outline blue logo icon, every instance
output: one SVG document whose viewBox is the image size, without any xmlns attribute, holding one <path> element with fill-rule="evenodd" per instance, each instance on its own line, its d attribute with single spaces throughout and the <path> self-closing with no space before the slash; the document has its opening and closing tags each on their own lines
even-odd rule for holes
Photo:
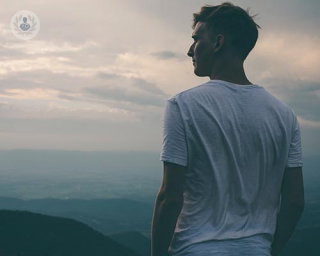
<svg viewBox="0 0 320 256">
<path fill-rule="evenodd" d="M 20 27 L 23 31 L 27 31 L 30 27 L 31 26 L 27 23 L 25 22 L 27 22 L 27 18 L 25 16 L 23 19 L 24 24 L 23 22 L 20 26 Z"/>
</svg>

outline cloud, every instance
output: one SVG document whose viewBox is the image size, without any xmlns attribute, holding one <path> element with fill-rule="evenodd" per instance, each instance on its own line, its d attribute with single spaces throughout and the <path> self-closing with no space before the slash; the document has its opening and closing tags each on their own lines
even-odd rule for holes
<svg viewBox="0 0 320 256">
<path fill-rule="evenodd" d="M 169 51 L 160 51 L 151 53 L 150 54 L 160 59 L 164 59 L 164 60 L 168 59 L 172 59 L 185 60 L 186 58 L 186 56 L 180 53 L 173 52 Z"/>
<path fill-rule="evenodd" d="M 116 66 L 121 67 L 122 75 L 126 77 L 143 78 L 149 81 L 155 81 L 164 92 L 165 94 L 170 95 L 177 93 L 181 91 L 192 87 L 208 81 L 208 78 L 200 78 L 193 75 L 193 66 L 191 60 L 182 61 L 175 59 L 171 59 L 170 61 L 157 59 L 152 55 L 143 52 L 139 53 L 129 52 L 125 52 L 127 53 L 118 54 L 115 63 Z"/>
<path fill-rule="evenodd" d="M 62 42 L 54 42 L 38 40 L 34 41 L 28 40 L 24 43 L 26 44 L 15 43 L 7 44 L 2 47 L 8 50 L 17 50 L 24 53 L 28 55 L 43 54 L 53 53 L 57 53 L 78 52 L 84 50 L 85 48 L 94 47 L 98 45 L 98 43 L 94 41 L 87 41 L 82 44 L 78 44 L 67 42 L 68 41 Z"/>
<path fill-rule="evenodd" d="M 107 114 L 110 109 L 119 111 L 114 113 L 119 115 L 119 119 L 131 119 L 126 116 L 120 115 L 121 111 L 125 111 L 129 115 L 135 120 L 144 120 L 148 117 L 155 118 L 160 115 L 159 110 L 161 110 L 166 98 L 166 94 L 154 83 L 149 82 L 142 78 L 124 77 L 120 75 L 113 75 L 108 79 L 96 79 L 97 71 L 93 77 L 80 77 L 71 75 L 67 73 L 54 73 L 48 70 L 43 69 L 35 71 L 11 72 L 4 76 L 1 81 L 0 98 L 6 99 L 11 106 L 16 106 L 23 111 L 8 112 L 5 116 L 11 115 L 15 118 L 24 117 L 37 118 L 50 117 L 55 118 L 58 111 L 61 116 L 68 116 L 69 119 L 77 116 L 77 111 L 66 111 L 69 109 L 78 109 L 80 114 L 83 109 L 91 109 L 94 117 L 99 115 L 95 114 L 95 110 L 100 113 L 102 109 L 107 112 L 101 113 L 101 117 Z M 97 91 L 93 89 L 93 93 L 88 93 L 81 88 L 92 88 L 100 88 L 105 94 L 101 97 L 94 93 Z M 48 112 L 49 106 L 57 106 L 62 103 L 65 108 L 59 108 L 56 112 L 52 111 Z M 108 92 L 109 86 L 119 89 L 117 95 L 117 89 Z M 101 75 L 110 74 L 106 72 L 97 73 Z M 112 84 L 108 81 L 112 79 Z M 0 114 L 3 118 L 4 113 Z"/>
<path fill-rule="evenodd" d="M 119 77 L 119 75 L 114 74 L 110 73 L 102 72 L 103 71 L 98 71 L 96 75 L 97 78 L 106 79 L 120 78 Z"/>
<path fill-rule="evenodd" d="M 164 98 L 159 97 L 155 95 L 141 91 L 133 90 L 114 86 L 110 87 L 88 87 L 83 89 L 84 93 L 85 92 L 101 99 L 105 99 L 113 101 L 123 101 L 132 103 L 140 105 L 146 105 L 157 106 L 162 107 L 164 103 Z"/>
<path fill-rule="evenodd" d="M 40 88 L 36 88 L 34 89 L 25 90 L 23 89 L 10 89 L 4 90 L 3 94 L 0 94 L 0 97 L 5 98 L 14 99 L 35 100 L 42 100 L 51 99 L 56 97 L 59 91 Z"/>
<path fill-rule="evenodd" d="M 87 103 L 82 106 L 76 105 L 78 104 L 72 105 L 65 104 L 58 102 L 53 102 L 48 105 L 45 111 L 47 115 L 54 119 L 59 118 L 66 118 L 72 120 L 84 120 L 82 119 L 91 120 L 103 120 L 112 123 L 127 123 L 138 122 L 139 118 L 135 114 L 130 111 L 125 110 L 117 108 L 113 108 L 104 106 L 103 105 L 97 106 L 97 104 L 93 104 Z"/>
<path fill-rule="evenodd" d="M 270 32 L 265 34 L 260 38 L 259 38 L 256 46 L 250 56 L 250 63 L 248 64 L 249 68 L 259 72 L 256 78 L 260 80 L 270 77 L 294 77 L 295 79 L 312 80 L 320 80 L 319 64 L 320 56 L 320 49 L 318 46 L 320 43 L 320 36 L 314 35 L 315 36 L 299 34 L 298 32 L 292 33 L 284 33 L 278 34 Z"/>
<path fill-rule="evenodd" d="M 320 121 L 315 121 L 307 120 L 299 116 L 297 117 L 300 127 L 305 128 L 318 128 L 319 130 L 320 126 Z"/>
<path fill-rule="evenodd" d="M 26 57 L 26 53 L 22 52 L 24 51 L 13 49 L 9 49 L 2 45 L 0 45 L 0 60 L 16 59 L 20 59 Z"/>
<path fill-rule="evenodd" d="M 58 58 L 46 57 L 35 57 L 37 58 L 32 58 L 20 59 L 0 61 L 1 68 L 0 69 L 0 75 L 5 75 L 11 72 L 22 72 L 35 71 L 45 69 L 50 71 L 54 73 L 63 73 L 67 72 L 70 74 L 77 74 L 78 76 L 82 75 L 83 76 L 87 76 L 92 74 L 93 70 L 91 69 L 86 70 L 79 67 L 73 66 Z M 84 71 L 83 73 L 80 72 Z"/>
<path fill-rule="evenodd" d="M 307 80 L 297 79 L 273 78 L 269 78 L 262 81 L 263 86 L 264 85 L 265 89 L 285 103 L 294 111 L 296 115 L 303 119 L 308 128 L 312 122 L 320 122 L 320 117 L 319 113 L 320 105 L 320 82 L 318 81 Z M 307 123 L 309 120 L 311 123 Z"/>
<path fill-rule="evenodd" d="M 131 78 L 133 86 L 144 90 L 151 93 L 158 95 L 160 95 L 164 96 L 169 97 L 169 95 L 163 92 L 156 84 L 148 82 L 146 80 L 139 78 Z"/>
</svg>

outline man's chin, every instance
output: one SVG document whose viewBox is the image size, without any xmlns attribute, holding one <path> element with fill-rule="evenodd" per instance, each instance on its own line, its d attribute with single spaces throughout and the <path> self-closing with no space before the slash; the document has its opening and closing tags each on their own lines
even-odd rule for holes
<svg viewBox="0 0 320 256">
<path fill-rule="evenodd" d="M 195 75 L 201 77 L 203 77 L 208 76 L 204 73 L 203 73 L 200 71 L 195 67 L 194 72 Z"/>
</svg>

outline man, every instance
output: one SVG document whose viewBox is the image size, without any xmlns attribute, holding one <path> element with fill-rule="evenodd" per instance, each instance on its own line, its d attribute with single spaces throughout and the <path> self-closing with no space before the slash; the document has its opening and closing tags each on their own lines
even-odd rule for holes
<svg viewBox="0 0 320 256">
<path fill-rule="evenodd" d="M 177 256 L 242 255 L 278 255 L 292 234 L 304 208 L 304 193 L 302 173 L 302 155 L 299 123 L 295 114 L 287 105 L 270 94 L 261 86 L 250 82 L 245 75 L 243 64 L 248 54 L 255 46 L 258 36 L 258 26 L 248 12 L 228 2 L 215 6 L 204 5 L 199 12 L 194 14 L 193 33 L 194 42 L 187 53 L 192 58 L 195 74 L 202 77 L 209 76 L 210 81 L 177 94 L 166 101 L 163 123 L 163 146 L 160 157 L 164 164 L 163 182 L 159 190 L 155 205 L 152 227 L 152 256 L 172 255 Z"/>
</svg>

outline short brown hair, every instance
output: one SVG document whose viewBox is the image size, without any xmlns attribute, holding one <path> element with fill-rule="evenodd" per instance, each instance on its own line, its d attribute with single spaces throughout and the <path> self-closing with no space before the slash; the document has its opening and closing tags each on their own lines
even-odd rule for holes
<svg viewBox="0 0 320 256">
<path fill-rule="evenodd" d="M 253 19 L 257 15 L 251 16 L 249 13 L 249 7 L 246 11 L 239 7 L 234 5 L 230 2 L 225 2 L 220 5 L 215 6 L 209 5 L 204 5 L 201 9 L 199 13 L 193 13 L 193 23 L 192 28 L 194 29 L 198 22 L 204 22 L 209 32 L 211 32 L 211 36 L 216 35 L 220 33 L 224 35 L 228 41 L 229 38 L 232 48 L 240 55 L 238 56 L 244 61 L 248 55 L 255 45 L 258 38 L 258 28 L 262 28 L 258 25 L 257 25 Z"/>
</svg>

